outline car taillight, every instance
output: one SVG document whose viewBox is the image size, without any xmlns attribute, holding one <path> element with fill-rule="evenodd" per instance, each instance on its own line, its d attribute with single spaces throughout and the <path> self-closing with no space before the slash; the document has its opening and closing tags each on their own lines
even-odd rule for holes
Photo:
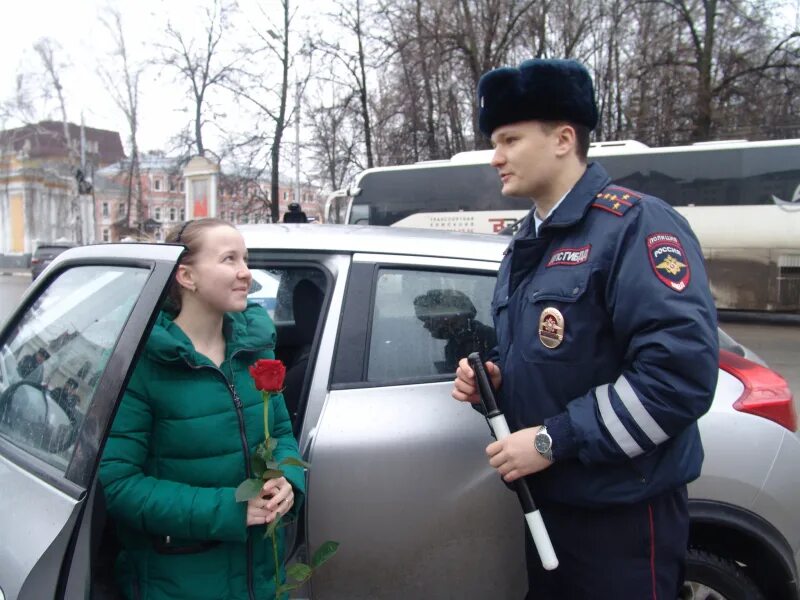
<svg viewBox="0 0 800 600">
<path fill-rule="evenodd" d="M 42 261 L 38 258 L 32 258 L 31 260 L 31 264 L 38 264 Z"/>
<path fill-rule="evenodd" d="M 772 370 L 726 350 L 720 350 L 720 368 L 731 374 L 743 383 L 744 391 L 732 406 L 739 411 L 760 416 L 771 420 L 792 431 L 797 431 L 797 415 L 795 409 L 793 396 L 785 379 Z"/>
</svg>

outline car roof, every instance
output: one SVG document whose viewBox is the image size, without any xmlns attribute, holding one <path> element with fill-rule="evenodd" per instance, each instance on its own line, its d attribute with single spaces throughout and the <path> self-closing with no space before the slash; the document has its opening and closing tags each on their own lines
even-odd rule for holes
<svg viewBox="0 0 800 600">
<path fill-rule="evenodd" d="M 36 249 L 54 248 L 65 249 L 76 247 L 76 243 L 64 242 L 54 242 L 52 243 L 43 243 L 38 245 Z"/>
<path fill-rule="evenodd" d="M 463 233 L 423 229 L 360 225 L 307 224 L 266 224 L 262 225 L 237 225 L 244 238 L 248 249 L 284 249 L 329 252 L 394 254 L 491 261 L 499 262 L 509 242 L 509 237 L 486 234 Z"/>
<path fill-rule="evenodd" d="M 49 243 L 51 244 L 40 244 L 34 251 L 34 255 L 46 253 L 46 254 L 50 254 L 62 252 L 75 247 L 75 244 Z"/>
</svg>

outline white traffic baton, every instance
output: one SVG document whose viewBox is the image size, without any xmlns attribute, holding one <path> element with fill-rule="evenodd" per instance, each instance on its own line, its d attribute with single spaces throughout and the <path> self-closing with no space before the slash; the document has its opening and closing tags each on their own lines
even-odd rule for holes
<svg viewBox="0 0 800 600">
<path fill-rule="evenodd" d="M 556 569 L 559 563 L 540 513 L 532 497 L 524 478 L 519 478 L 513 484 L 524 513 L 526 521 L 544 569 L 551 570 Z M 492 386 L 484 367 L 484 362 L 478 352 L 473 352 L 468 357 L 469 365 L 474 372 L 481 402 L 488 423 L 496 439 L 501 440 L 510 435 L 510 431 L 504 415 L 498 408 Z"/>
</svg>

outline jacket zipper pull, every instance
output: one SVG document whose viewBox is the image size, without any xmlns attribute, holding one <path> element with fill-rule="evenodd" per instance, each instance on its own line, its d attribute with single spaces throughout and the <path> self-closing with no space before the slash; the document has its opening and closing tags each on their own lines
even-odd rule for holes
<svg viewBox="0 0 800 600">
<path fill-rule="evenodd" d="M 240 409 L 244 406 L 243 405 L 239 397 L 237 392 L 232 384 L 229 384 L 229 386 L 235 406 L 239 409 Z"/>
</svg>

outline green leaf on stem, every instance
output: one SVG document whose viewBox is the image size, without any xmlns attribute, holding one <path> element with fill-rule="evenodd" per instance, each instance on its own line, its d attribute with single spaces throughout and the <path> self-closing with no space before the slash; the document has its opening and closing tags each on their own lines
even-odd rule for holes
<svg viewBox="0 0 800 600">
<path fill-rule="evenodd" d="M 300 583 L 293 583 L 291 584 L 283 584 L 278 587 L 276 591 L 276 598 L 280 598 L 283 594 L 293 590 L 297 589 L 303 585 Z"/>
<path fill-rule="evenodd" d="M 270 437 L 267 442 L 267 446 L 270 451 L 270 452 L 275 450 L 278 444 L 278 443 L 277 439 Z"/>
<path fill-rule="evenodd" d="M 311 564 L 314 570 L 326 562 L 335 554 L 339 547 L 339 543 L 334 541 L 326 541 L 317 548 L 312 557 Z"/>
<path fill-rule="evenodd" d="M 237 502 L 245 502 L 258 496 L 261 491 L 264 482 L 260 479 L 253 478 L 244 480 L 237 488 L 235 492 L 235 498 Z"/>
<path fill-rule="evenodd" d="M 276 517 L 273 521 L 269 523 L 264 534 L 264 538 L 267 538 L 273 536 L 279 523 L 281 519 L 281 515 L 276 515 Z"/>
<path fill-rule="evenodd" d="M 256 455 L 251 456 L 251 466 L 254 476 L 260 479 L 262 474 L 268 468 L 270 468 L 264 459 L 256 454 Z"/>
<path fill-rule="evenodd" d="M 260 443 L 256 449 L 256 455 L 260 457 L 265 463 L 272 461 L 272 452 L 265 447 L 264 443 Z"/>
<path fill-rule="evenodd" d="M 275 461 L 270 461 L 266 463 L 266 468 L 269 469 L 280 469 L 281 464 Z"/>
<path fill-rule="evenodd" d="M 310 468 L 310 464 L 302 460 L 295 457 L 286 457 L 280 461 L 280 466 L 296 466 L 301 467 L 306 469 Z"/>
<path fill-rule="evenodd" d="M 303 563 L 295 563 L 287 567 L 286 572 L 287 576 L 299 583 L 302 583 L 308 580 L 311 576 L 313 571 L 311 567 Z"/>
<path fill-rule="evenodd" d="M 266 481 L 266 480 L 278 478 L 283 477 L 285 474 L 283 470 L 277 469 L 266 469 L 262 475 L 262 479 Z"/>
</svg>

